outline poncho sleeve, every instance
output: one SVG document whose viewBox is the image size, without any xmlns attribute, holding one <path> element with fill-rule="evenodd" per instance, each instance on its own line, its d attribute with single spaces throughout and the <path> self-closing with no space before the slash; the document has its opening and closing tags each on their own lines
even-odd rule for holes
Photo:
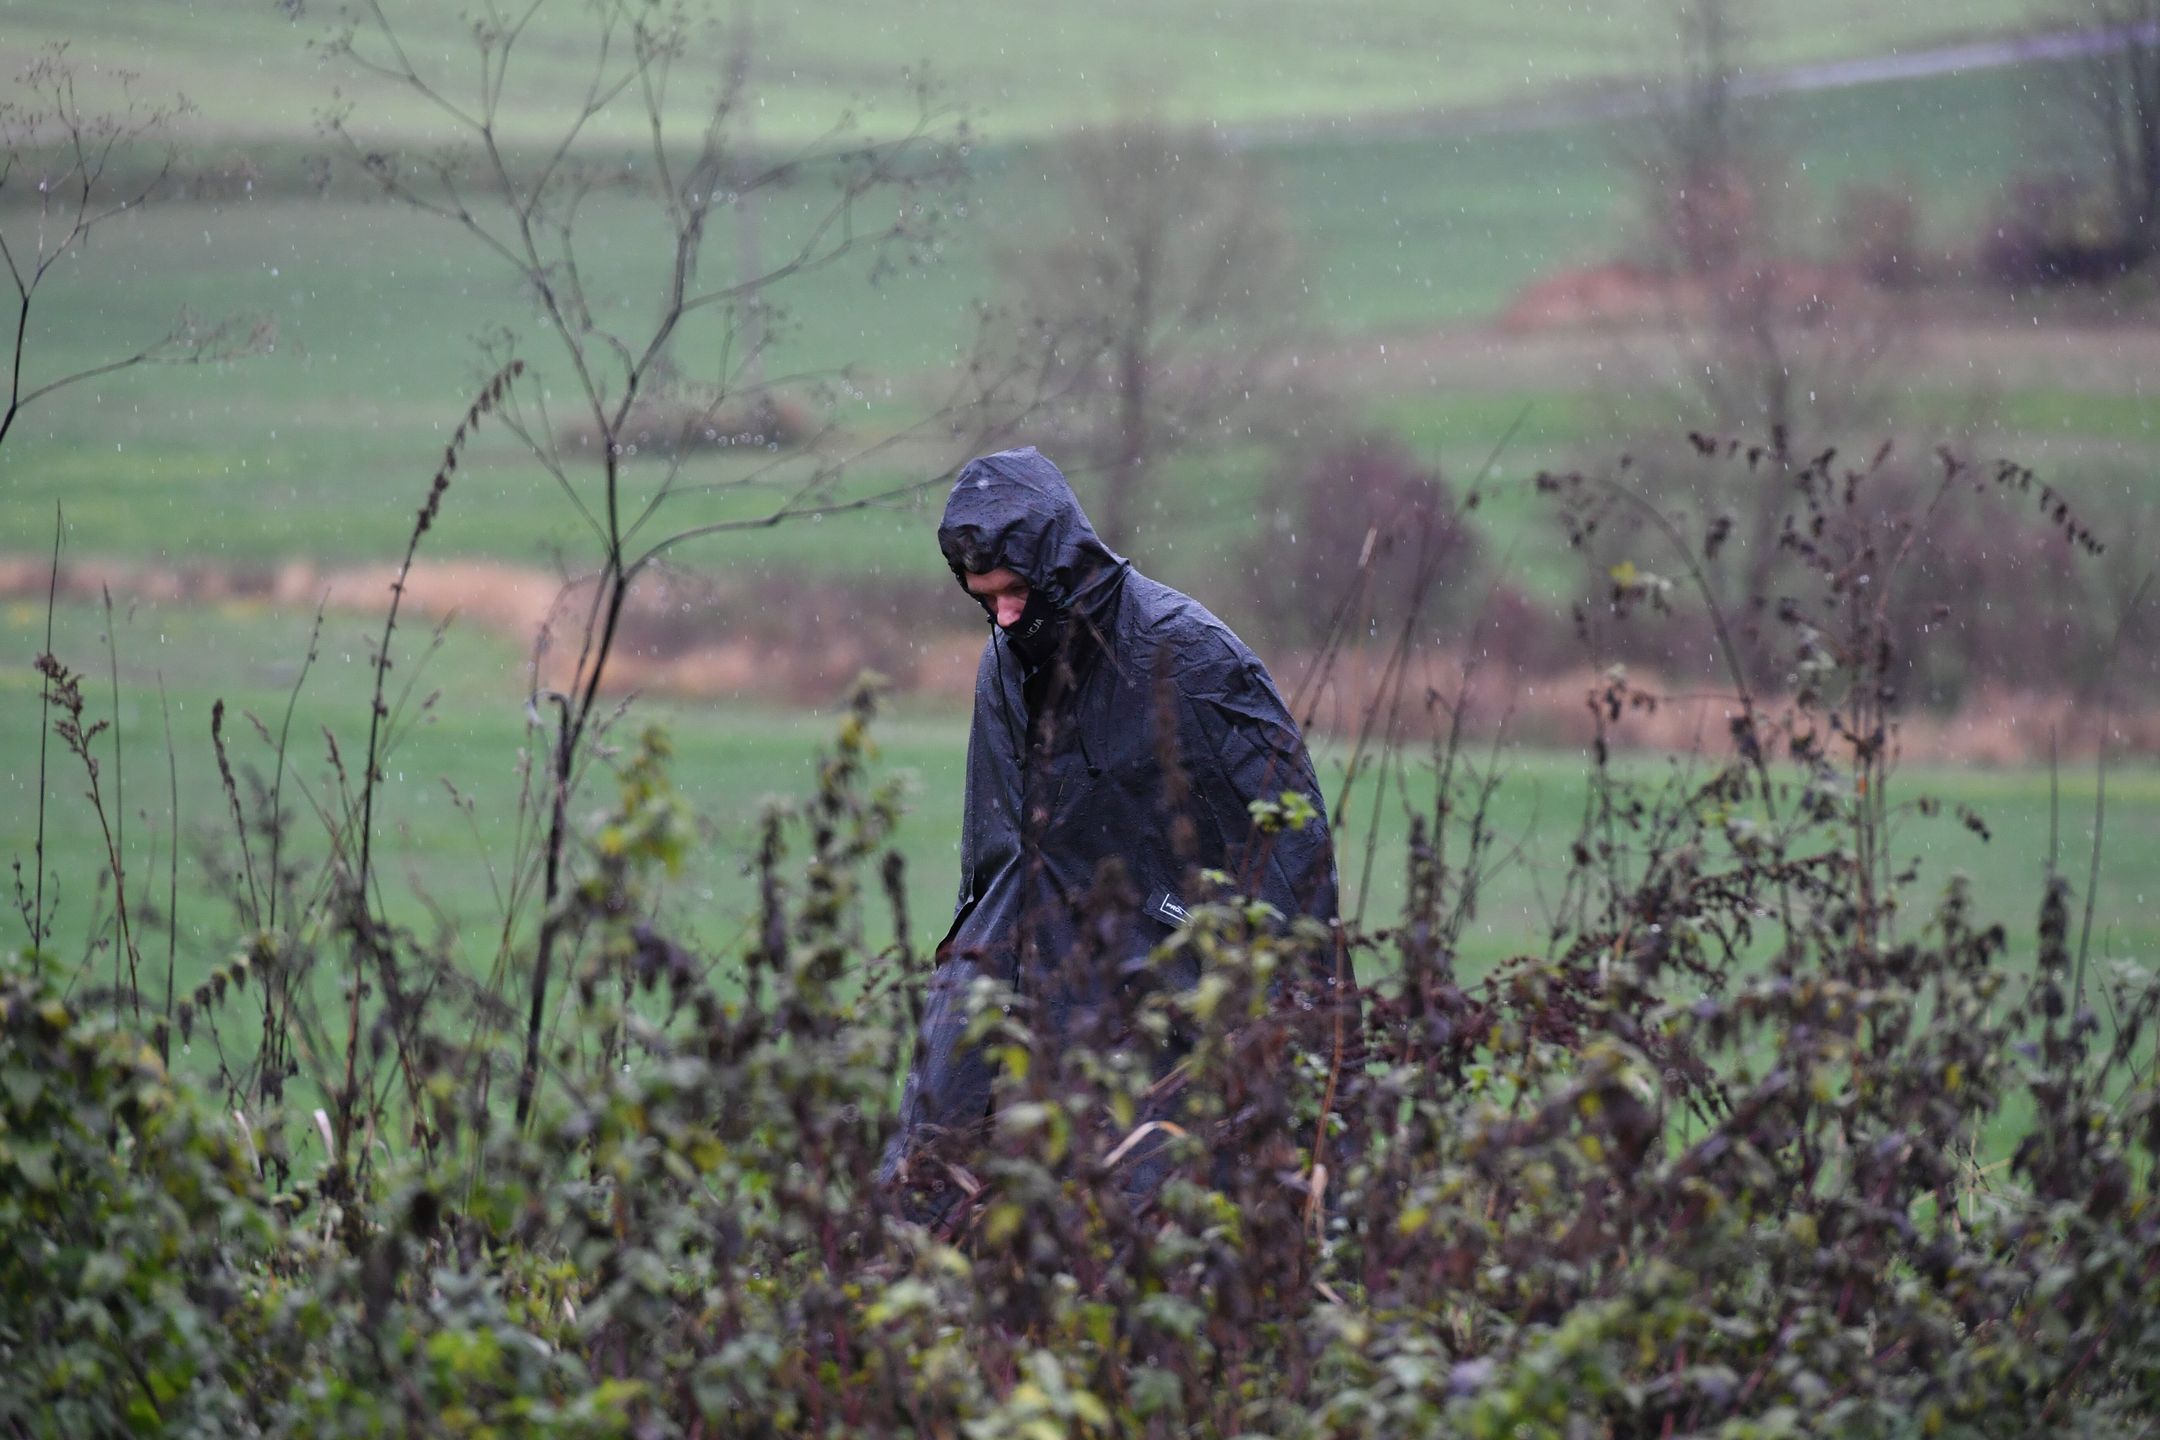
<svg viewBox="0 0 2160 1440">
<path fill-rule="evenodd" d="M 1260 662 L 1240 647 L 1225 646 L 1184 667 L 1178 675 L 1181 758 L 1187 767 L 1193 806 L 1223 840 L 1223 866 L 1247 892 L 1267 901 L 1287 918 L 1303 915 L 1329 921 L 1336 917 L 1337 893 L 1333 851 L 1320 787 L 1296 725 Z M 1303 795 L 1315 812 L 1301 828 L 1262 833 L 1251 812 L 1253 801 L 1280 801 L 1287 792 Z"/>
</svg>

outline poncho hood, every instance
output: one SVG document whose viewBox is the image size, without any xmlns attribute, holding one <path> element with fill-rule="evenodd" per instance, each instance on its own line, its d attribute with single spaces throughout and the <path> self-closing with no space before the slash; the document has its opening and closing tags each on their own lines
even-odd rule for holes
<svg viewBox="0 0 2160 1440">
<path fill-rule="evenodd" d="M 1098 616 L 1115 594 L 1128 562 L 1100 540 L 1059 468 L 1031 446 L 980 456 L 962 468 L 948 499 L 938 533 L 940 551 L 963 586 L 967 574 L 1009 568 L 1061 608 Z"/>
</svg>

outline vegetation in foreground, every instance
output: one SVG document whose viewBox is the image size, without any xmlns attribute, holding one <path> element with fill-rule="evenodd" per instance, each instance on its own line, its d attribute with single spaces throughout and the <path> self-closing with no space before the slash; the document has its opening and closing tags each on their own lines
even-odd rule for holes
<svg viewBox="0 0 2160 1440">
<path fill-rule="evenodd" d="M 321 799 L 328 854 L 296 864 L 274 799 L 239 862 L 248 913 L 230 962 L 190 990 L 159 989 L 150 927 L 110 931 L 118 982 L 60 997 L 55 959 L 32 949 L 0 981 L 0 1411 L 16 1434 L 1310 1434 L 2139 1434 L 2160 1401 L 2160 1107 L 2150 1051 L 2160 992 L 2146 966 L 2099 960 L 2066 865 L 2051 863 L 2035 898 L 2034 965 L 2012 967 L 2010 932 L 1961 884 L 1931 904 L 1888 841 L 1906 800 L 1892 793 L 1901 534 L 1862 504 L 1864 472 L 1800 471 L 1815 516 L 1789 539 L 1801 588 L 1776 640 L 1806 683 L 1788 711 L 1757 701 L 1738 665 L 1728 759 L 1685 781 L 1643 783 L 1613 769 L 1602 733 L 1554 924 L 1542 948 L 1473 979 L 1457 959 L 1496 868 L 1489 765 L 1444 737 L 1420 769 L 1401 763 L 1385 696 L 1354 743 L 1413 806 L 1401 918 L 1386 930 L 1281 927 L 1227 877 L 1164 950 L 1198 953 L 1202 983 L 1173 994 L 1137 975 L 1079 1044 L 1037 1044 L 1031 975 L 982 989 L 976 1031 L 1000 1070 L 995 1118 L 910 1177 L 968 1197 L 936 1232 L 908 1224 L 872 1183 L 918 986 L 892 787 L 869 781 L 871 697 L 858 698 L 804 801 L 772 810 L 760 832 L 755 925 L 734 944 L 690 946 L 668 930 L 660 898 L 697 847 L 660 732 L 605 726 L 570 773 L 608 779 L 550 915 L 562 963 L 528 1113 L 516 1115 L 533 942 L 515 926 L 486 974 L 451 964 L 433 936 L 386 920 L 369 844 L 380 757 L 373 737 Z M 1287 980 L 1339 943 L 1374 981 L 1361 1034 Z M 58 742 L 80 762 L 98 737 L 79 678 L 48 659 Z M 1175 1030 L 1192 1044 L 1167 1118 L 1138 1057 Z M 1137 1208 L 1121 1199 L 1118 1167 L 1161 1146 L 1174 1161 L 1169 1182 Z M 1553 477 L 1549 487 L 1579 524 L 1626 497 L 1595 478 Z M 207 1091 L 168 1078 L 169 1050 L 190 1042 L 227 1056 Z M 1616 580 L 1615 617 L 1655 609 L 1667 586 L 1643 573 Z M 1608 722 L 1651 702 L 1615 675 L 1600 704 Z M 509 871 L 531 914 L 533 849 Z M 893 944 L 869 940 L 872 910 L 892 911 Z M 1260 806 L 1261 825 L 1297 825 L 1293 808 Z M 1129 904 L 1107 875 L 1094 904 Z"/>
<path fill-rule="evenodd" d="M 660 746 L 629 756 L 581 919 L 592 941 L 539 1118 L 518 1128 L 491 1091 L 511 1057 L 490 1044 L 486 991 L 460 996 L 407 956 L 377 974 L 356 954 L 349 984 L 425 986 L 341 1041 L 367 1081 L 313 1116 L 335 1148 L 302 1149 L 311 1122 L 258 1099 L 235 1112 L 171 1080 L 127 1011 L 68 1004 L 21 958 L 3 986 L 6 1414 L 16 1434 L 1186 1434 L 1925 1434 L 2138 1433 L 2156 1400 L 2153 1163 L 2160 1119 L 2145 1061 L 2153 993 L 2080 968 L 2063 886 L 2046 890 L 2031 986 L 2006 984 L 2004 935 L 1962 893 L 1891 941 L 1835 851 L 1749 852 L 1738 822 L 1696 829 L 1625 892 L 1592 885 L 1580 930 L 1478 985 L 1459 983 L 1449 957 L 1475 870 L 1421 844 L 1406 921 L 1383 942 L 1397 964 L 1360 1046 L 1275 988 L 1320 934 L 1281 935 L 1227 894 L 1174 942 L 1207 957 L 1199 990 L 1141 998 L 1090 1047 L 1037 1049 L 1025 993 L 986 997 L 980 1031 L 1002 1064 L 1002 1109 L 982 1148 L 951 1165 L 972 1198 L 950 1234 L 903 1225 L 871 1185 L 915 968 L 905 948 L 864 955 L 860 931 L 893 813 L 859 782 L 864 732 L 851 721 L 813 799 L 772 824 L 763 879 L 769 909 L 731 1000 L 633 917 L 675 850 Z M 1171 1147 L 1181 1164 L 1152 1207 L 1127 1211 L 1112 1177 L 1143 1128 L 1131 1051 L 1172 1025 L 1198 1038 Z M 290 936 L 264 935 L 183 1025 L 237 1024 L 292 1003 Z M 1779 962 L 1755 977 L 1728 968 L 1729 926 L 1774 929 Z M 1694 798 L 1748 799 L 1750 766 L 1738 760 Z M 2007 1110 L 2029 1108 L 2003 1164 L 1985 1132 Z M 341 1063 L 335 1011 L 326 1054 L 295 1046 L 295 1067 Z M 1766 903 L 1796 902 L 1791 926 L 1756 918 Z"/>
</svg>

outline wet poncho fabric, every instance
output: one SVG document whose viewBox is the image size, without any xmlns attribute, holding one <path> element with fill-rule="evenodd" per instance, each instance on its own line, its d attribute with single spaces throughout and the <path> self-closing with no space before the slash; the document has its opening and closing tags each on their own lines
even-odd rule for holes
<svg viewBox="0 0 2160 1440">
<path fill-rule="evenodd" d="M 938 544 L 957 578 L 1007 567 L 1028 583 L 1033 601 L 1048 598 L 1057 635 L 1054 658 L 1028 663 L 1013 635 L 993 627 L 978 670 L 967 761 L 960 886 L 954 918 L 929 986 L 915 1062 L 905 1086 L 900 1127 L 884 1159 L 888 1181 L 936 1130 L 966 1130 L 986 1117 L 992 1088 L 988 1062 L 965 1043 L 969 989 L 988 975 L 1031 1000 L 1037 1032 L 1054 1042 L 1112 994 L 1183 919 L 1198 870 L 1219 869 L 1284 915 L 1335 918 L 1337 898 L 1332 848 L 1324 820 L 1262 836 L 1248 805 L 1297 790 L 1323 809 L 1315 773 L 1293 719 L 1262 663 L 1224 624 L 1189 596 L 1146 578 L 1100 540 L 1058 468 L 1031 447 L 980 457 L 961 470 L 945 509 Z M 1072 963 L 1083 923 L 1089 932 L 1085 963 Z M 1159 979 L 1185 986 L 1199 977 L 1173 972 Z M 1115 887 L 1123 900 L 1105 907 L 1105 890 Z"/>
</svg>

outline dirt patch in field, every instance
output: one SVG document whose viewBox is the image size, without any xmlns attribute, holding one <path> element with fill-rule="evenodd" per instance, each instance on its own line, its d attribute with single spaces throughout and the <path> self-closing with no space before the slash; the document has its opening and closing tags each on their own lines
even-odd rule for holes
<svg viewBox="0 0 2160 1440">
<path fill-rule="evenodd" d="M 880 672 L 899 690 L 964 706 L 972 695 L 984 631 L 950 617 L 965 613 L 942 582 L 900 581 L 840 589 L 827 582 L 721 582 L 663 573 L 637 586 L 625 607 L 606 688 L 694 699 L 826 703 L 866 669 Z M 1466 734 L 1483 738 L 1501 730 L 1520 742 L 1562 747 L 1588 746 L 1596 735 L 1588 699 L 1604 681 L 1589 667 L 1538 674 L 1505 662 L 1465 667 L 1457 657 L 1435 653 L 1408 685 L 1396 730 L 1405 743 L 1422 743 L 1444 730 L 1459 707 Z M 406 581 L 406 613 L 416 621 L 471 624 L 539 656 L 541 685 L 567 688 L 593 593 L 591 584 L 493 561 L 451 560 L 417 564 Z M 204 605 L 246 600 L 306 615 L 319 602 L 344 613 L 381 614 L 396 576 L 391 566 L 324 567 L 299 562 L 257 569 L 146 567 L 108 560 L 64 561 L 57 588 L 65 600 L 96 602 L 108 589 L 116 601 Z M 2100 708 L 2075 696 L 1989 689 L 1947 714 L 1912 714 L 1901 722 L 1901 749 L 1907 759 L 2010 767 L 2058 753 L 2067 758 L 2094 754 L 2103 739 Z M 1285 693 L 1316 736 L 1354 737 L 1379 693 L 1385 656 L 1378 649 L 1341 654 L 1319 676 L 1311 656 L 1278 653 L 1270 659 Z M 1612 732 L 1622 745 L 1656 751 L 1721 751 L 1737 704 L 1727 695 L 1672 689 L 1637 671 L 1636 686 L 1666 695 L 1654 711 L 1628 713 Z M 2107 721 L 2107 743 L 2114 752 L 2160 756 L 2160 706 L 2120 707 Z M 43 602 L 50 574 L 44 559 L 0 556 L 0 600 Z"/>
<path fill-rule="evenodd" d="M 839 589 L 828 582 L 764 579 L 728 583 L 656 571 L 634 587 L 621 616 L 606 684 L 613 692 L 648 691 L 690 697 L 827 701 L 865 669 L 876 669 L 903 690 L 967 691 L 982 633 L 924 631 L 922 616 L 965 613 L 950 586 L 936 582 L 882 581 Z M 536 658 L 542 687 L 568 688 L 577 672 L 579 643 L 595 600 L 593 582 L 500 562 L 459 559 L 416 563 L 405 582 L 403 614 L 420 624 L 451 619 L 507 640 Z M 117 603 L 204 605 L 250 602 L 304 616 L 320 602 L 333 612 L 380 615 L 391 598 L 398 572 L 392 565 L 324 566 L 303 562 L 248 568 L 209 566 L 155 567 L 102 558 L 65 559 L 56 581 L 60 599 L 93 603 L 109 592 Z M 52 576 L 45 558 L 0 556 L 0 599 L 42 603 Z"/>
<path fill-rule="evenodd" d="M 2085 759 L 2098 753 L 2104 735 L 2111 754 L 2160 755 L 2160 706 L 2117 707 L 2103 720 L 2100 706 L 2076 696 L 1988 687 L 1952 711 L 1911 713 L 1898 720 L 1898 750 L 1905 760 L 2013 768 L 2049 757 Z M 1464 667 L 1459 656 L 1435 655 L 1408 685 L 1398 716 L 1398 735 L 1419 745 L 1447 732 L 1459 710 L 1465 736 L 1483 740 L 1500 731 L 1516 741 L 1544 747 L 1588 748 L 1597 736 L 1591 699 L 1607 689 L 1603 672 L 1587 666 L 1538 675 L 1500 664 Z M 1607 733 L 1618 747 L 1666 753 L 1723 753 L 1741 706 L 1733 695 L 1696 686 L 1673 686 L 1638 668 L 1629 672 L 1633 688 L 1658 698 L 1654 709 L 1626 711 Z M 1306 686 L 1304 660 L 1280 662 L 1275 670 L 1312 734 L 1354 738 L 1377 697 L 1385 655 L 1361 650 L 1337 657 L 1322 685 Z M 1784 708 L 1778 696 L 1758 702 L 1758 714 L 1775 718 Z"/>
</svg>

